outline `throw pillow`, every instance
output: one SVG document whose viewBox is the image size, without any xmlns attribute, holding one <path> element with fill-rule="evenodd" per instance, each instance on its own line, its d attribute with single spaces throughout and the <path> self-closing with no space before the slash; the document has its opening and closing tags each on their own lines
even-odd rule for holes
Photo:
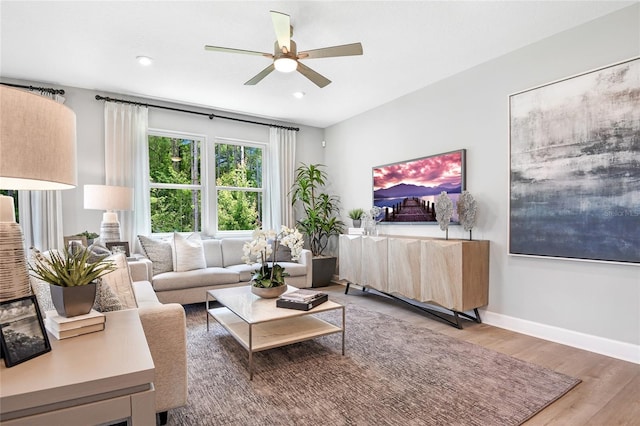
<svg viewBox="0 0 640 426">
<path fill-rule="evenodd" d="M 99 312 L 108 312 L 121 310 L 126 308 L 125 307 L 118 297 L 115 295 L 110 286 L 101 280 L 99 280 L 97 284 L 96 292 L 96 296 L 93 308 L 94 309 Z"/>
<path fill-rule="evenodd" d="M 172 247 L 170 243 L 165 241 L 149 238 L 138 234 L 138 239 L 145 255 L 153 264 L 153 276 L 165 272 L 170 272 L 174 270 L 172 256 Z"/>
<path fill-rule="evenodd" d="M 114 262 L 117 269 L 99 278 L 100 283 L 108 285 L 113 293 L 118 297 L 125 309 L 137 308 L 137 304 L 132 285 L 132 280 L 125 255 L 122 252 L 108 257 L 104 260 Z"/>
<path fill-rule="evenodd" d="M 206 268 L 206 263 L 202 241 L 198 233 L 193 233 L 186 237 L 174 231 L 174 245 L 173 250 L 175 271 L 180 272 Z"/>
<path fill-rule="evenodd" d="M 95 263 L 109 256 L 112 253 L 107 248 L 101 245 L 97 244 L 93 244 L 86 249 L 89 250 L 90 254 L 88 259 L 88 263 Z"/>
</svg>

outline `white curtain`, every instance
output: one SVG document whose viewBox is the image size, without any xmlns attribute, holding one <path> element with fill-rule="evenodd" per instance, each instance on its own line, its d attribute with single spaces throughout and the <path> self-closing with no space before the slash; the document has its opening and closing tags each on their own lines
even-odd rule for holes
<svg viewBox="0 0 640 426">
<path fill-rule="evenodd" d="M 272 127 L 270 131 L 269 143 L 267 153 L 269 159 L 267 163 L 268 167 L 265 174 L 268 179 L 265 183 L 264 210 L 263 224 L 265 229 L 278 229 L 283 225 L 294 228 L 295 220 L 290 200 L 289 193 L 294 180 L 295 164 L 296 131 Z"/>
<path fill-rule="evenodd" d="M 151 231 L 150 215 L 149 172 L 147 136 L 148 122 L 148 111 L 147 107 L 109 102 L 105 102 L 105 175 L 106 185 L 126 186 L 134 188 L 134 207 L 132 211 L 124 211 L 118 212 L 122 237 L 132 245 L 132 252 L 137 240 L 137 234 L 149 235 Z"/>
<path fill-rule="evenodd" d="M 43 190 L 36 191 L 20 190 L 18 194 L 19 220 L 23 232 L 25 248 L 27 249 L 32 246 L 42 250 L 46 250 L 63 247 L 63 229 L 61 192 L 58 190 L 51 190 L 47 191 Z M 54 100 L 59 103 L 63 103 L 67 100 L 62 96 L 45 92 L 40 92 L 39 94 Z"/>
</svg>

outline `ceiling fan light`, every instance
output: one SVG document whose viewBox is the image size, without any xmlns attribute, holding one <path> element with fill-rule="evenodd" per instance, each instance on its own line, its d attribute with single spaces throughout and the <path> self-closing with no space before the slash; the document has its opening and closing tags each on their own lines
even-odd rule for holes
<svg viewBox="0 0 640 426">
<path fill-rule="evenodd" d="M 282 57 L 284 58 L 277 58 L 274 62 L 275 69 L 281 72 L 287 73 L 295 71 L 297 68 L 297 61 L 291 58 Z"/>
</svg>

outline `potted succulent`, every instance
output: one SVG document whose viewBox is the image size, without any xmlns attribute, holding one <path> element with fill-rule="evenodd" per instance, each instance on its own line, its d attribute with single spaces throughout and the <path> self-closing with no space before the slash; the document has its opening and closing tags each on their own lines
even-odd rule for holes
<svg viewBox="0 0 640 426">
<path fill-rule="evenodd" d="M 313 275 L 313 287 L 325 286 L 329 284 L 336 268 L 337 258 L 333 256 L 326 256 L 324 253 L 332 236 L 336 236 L 343 232 L 345 225 L 339 218 L 339 209 L 338 197 L 322 191 L 326 185 L 327 175 L 322 164 L 303 164 L 297 168 L 294 183 L 290 192 L 293 205 L 299 205 L 303 211 L 303 217 L 297 221 L 298 228 L 306 237 L 309 248 L 312 253 Z"/>
<path fill-rule="evenodd" d="M 89 246 L 93 244 L 95 239 L 99 237 L 100 236 L 96 233 L 86 231 L 83 232 L 77 235 L 80 235 L 85 236 L 87 239 L 87 245 Z"/>
<path fill-rule="evenodd" d="M 364 210 L 360 208 L 351 209 L 348 213 L 349 218 L 353 220 L 353 226 L 358 229 L 361 225 L 361 220 L 364 213 Z"/>
<path fill-rule="evenodd" d="M 242 258 L 247 264 L 251 264 L 255 261 L 259 262 L 260 266 L 253 276 L 251 282 L 251 289 L 254 294 L 264 298 L 272 298 L 277 297 L 286 291 L 285 277 L 288 275 L 283 267 L 277 263 L 275 254 L 276 254 L 280 245 L 287 247 L 291 250 L 291 259 L 294 261 L 298 260 L 302 250 L 303 242 L 302 236 L 298 230 L 282 226 L 279 234 L 274 230 L 265 231 L 261 230 L 254 231 L 252 240 L 244 244 L 243 249 L 244 256 Z M 269 264 L 270 259 L 274 260 Z"/>
<path fill-rule="evenodd" d="M 41 254 L 36 255 L 34 261 L 28 265 L 32 275 L 50 284 L 51 298 L 58 314 L 65 317 L 72 317 L 89 313 L 94 303 L 96 292 L 96 279 L 116 269 L 115 265 L 112 261 L 103 260 L 93 263 L 88 262 L 91 252 L 87 250 L 73 250 L 66 248 L 61 252 L 52 250 L 47 257 Z"/>
</svg>

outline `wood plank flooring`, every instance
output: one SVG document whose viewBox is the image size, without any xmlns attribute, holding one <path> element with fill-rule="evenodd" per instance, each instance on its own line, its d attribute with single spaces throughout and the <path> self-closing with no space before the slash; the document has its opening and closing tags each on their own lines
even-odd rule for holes
<svg viewBox="0 0 640 426">
<path fill-rule="evenodd" d="M 364 292 L 355 286 L 351 287 L 348 296 L 344 294 L 344 286 L 338 284 L 320 289 L 329 293 L 331 299 L 340 303 L 353 303 L 410 322 L 419 322 L 434 331 L 463 340 L 581 379 L 582 383 L 527 422 L 527 426 L 536 425 L 590 425 L 594 426 L 607 425 L 640 425 L 640 365 L 528 336 L 488 325 L 464 321 L 464 330 L 459 330 L 429 316 L 417 309 L 370 291 Z"/>
</svg>

